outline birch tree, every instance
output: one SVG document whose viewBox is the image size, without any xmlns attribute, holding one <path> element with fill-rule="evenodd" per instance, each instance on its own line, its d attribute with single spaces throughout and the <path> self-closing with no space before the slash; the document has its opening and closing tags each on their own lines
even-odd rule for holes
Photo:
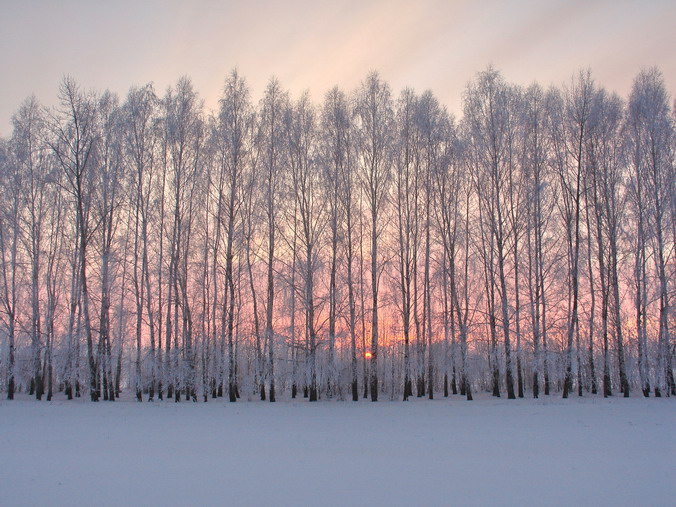
<svg viewBox="0 0 676 507">
<path fill-rule="evenodd" d="M 145 300 L 145 310 L 148 321 L 148 332 L 150 343 L 150 365 L 149 400 L 152 400 L 156 389 L 160 400 L 163 396 L 163 386 L 159 372 L 162 362 L 161 326 L 158 327 L 153 299 L 150 254 L 151 240 L 149 228 L 152 223 L 152 206 L 157 180 L 156 168 L 158 139 L 157 130 L 157 110 L 159 101 L 151 85 L 129 90 L 123 111 L 125 125 L 124 154 L 133 184 L 129 199 L 133 200 L 135 236 L 134 243 L 133 275 L 136 303 L 136 336 L 137 346 L 136 369 L 137 382 L 136 387 L 136 397 L 140 401 L 142 395 L 141 382 L 140 343 Z"/>
<path fill-rule="evenodd" d="M 303 297 L 305 312 L 306 334 L 308 338 L 308 356 L 307 373 L 309 388 L 309 401 L 318 401 L 317 354 L 318 341 L 317 328 L 318 305 L 316 298 L 316 275 L 319 253 L 319 243 L 326 220 L 325 214 L 327 201 L 322 193 L 321 172 L 317 166 L 317 138 L 315 113 L 307 93 L 287 110 L 285 117 L 285 129 L 287 136 L 291 191 L 298 214 L 300 229 L 300 246 L 303 252 L 300 261 L 302 277 L 304 281 Z M 333 359 L 330 355 L 329 372 L 330 376 Z M 330 354 L 333 354 L 333 343 L 329 343 Z"/>
<path fill-rule="evenodd" d="M 378 243 L 383 230 L 383 213 L 389 197 L 389 188 L 391 169 L 391 137 L 393 118 L 393 109 L 390 89 L 377 73 L 371 73 L 361 85 L 355 98 L 355 122 L 358 147 L 358 160 L 361 184 L 369 211 L 370 225 L 371 326 L 370 393 L 372 402 L 378 400 L 378 389 L 379 291 L 380 276 L 383 268 L 382 262 L 378 255 Z"/>
<path fill-rule="evenodd" d="M 478 76 L 476 81 L 469 85 L 466 93 L 465 114 L 472 148 L 476 189 L 480 196 L 480 222 L 482 229 L 482 236 L 487 235 L 484 247 L 485 267 L 488 273 L 487 296 L 492 303 L 495 291 L 499 291 L 505 354 L 506 385 L 509 399 L 515 398 L 512 368 L 509 305 L 507 287 L 507 249 L 511 229 L 508 218 L 509 178 L 511 172 L 513 141 L 512 92 L 497 71 L 490 68 Z M 495 320 L 495 304 L 490 304 L 488 309 L 491 322 Z M 495 327 L 491 324 L 492 334 Z"/>
<path fill-rule="evenodd" d="M 656 371 L 655 396 L 661 396 L 663 391 L 676 396 L 676 386 L 673 373 L 669 315 L 670 308 L 667 265 L 673 252 L 673 240 L 669 248 L 667 242 L 668 207 L 673 197 L 668 192 L 674 187 L 670 181 L 670 162 L 669 153 L 674 137 L 668 98 L 661 73 L 653 68 L 640 72 L 635 79 L 629 99 L 629 135 L 633 152 L 634 194 L 638 208 L 639 231 L 637 247 L 637 267 L 635 276 L 639 280 L 636 300 L 637 324 L 642 340 L 645 327 L 641 320 L 646 318 L 647 306 L 642 292 L 646 290 L 645 279 L 646 246 L 651 249 L 654 258 L 655 276 L 658 281 L 659 315 L 658 357 Z M 644 358 L 642 381 L 644 394 L 647 388 L 646 367 Z"/>
<path fill-rule="evenodd" d="M 268 84 L 264 97 L 260 106 L 259 138 L 261 153 L 260 160 L 262 172 L 264 198 L 263 207 L 266 221 L 267 245 L 266 259 L 267 279 L 265 313 L 265 339 L 268 353 L 267 374 L 269 385 L 269 402 L 276 402 L 274 359 L 275 347 L 274 324 L 275 280 L 276 247 L 281 181 L 285 162 L 283 113 L 288 106 L 288 95 L 282 89 L 278 81 L 273 78 Z"/>
<path fill-rule="evenodd" d="M 244 171 L 248 161 L 253 124 L 253 114 L 247 82 L 235 70 L 230 75 L 225 84 L 223 96 L 221 100 L 218 122 L 218 139 L 220 170 L 224 184 L 219 184 L 217 224 L 217 230 L 220 231 L 221 223 L 225 231 L 225 285 L 222 298 L 223 304 L 222 315 L 227 316 L 226 329 L 222 329 L 220 333 L 227 334 L 228 356 L 228 390 L 230 402 L 235 400 L 237 389 L 235 371 L 234 341 L 236 297 L 234 264 L 233 260 L 237 247 L 236 229 L 241 212 L 242 180 Z M 216 245 L 214 255 L 214 273 L 216 262 L 220 233 L 217 233 Z M 259 332 L 256 325 L 257 338 Z"/>
<path fill-rule="evenodd" d="M 17 307 L 21 285 L 20 274 L 18 262 L 19 246 L 21 240 L 20 231 L 20 206 L 22 183 L 19 167 L 7 143 L 3 142 L 0 146 L 0 163 L 2 163 L 0 199 L 0 249 L 1 285 L 0 299 L 7 331 L 8 345 L 8 363 L 7 398 L 13 400 L 16 387 L 16 340 L 18 320 Z"/>
<path fill-rule="evenodd" d="M 329 313 L 328 322 L 329 357 L 329 372 L 327 382 L 327 393 L 330 398 L 336 388 L 337 379 L 335 351 L 336 334 L 339 323 L 339 299 L 338 278 L 339 263 L 344 252 L 347 273 L 346 278 L 348 297 L 348 315 L 345 319 L 350 338 L 350 359 L 351 385 L 353 401 L 358 400 L 356 344 L 356 322 L 353 271 L 354 252 L 353 241 L 353 231 L 354 215 L 352 199 L 353 174 L 352 159 L 352 138 L 350 128 L 349 108 L 345 94 L 336 87 L 326 94 L 321 112 L 321 149 L 324 168 L 324 178 L 330 235 Z"/>
<path fill-rule="evenodd" d="M 418 173 L 415 119 L 417 98 L 411 89 L 405 89 L 398 100 L 396 117 L 398 133 L 398 140 L 395 153 L 394 175 L 397 233 L 398 237 L 397 262 L 398 277 L 397 282 L 400 298 L 399 307 L 402 321 L 404 344 L 404 375 L 403 396 L 404 402 L 412 395 L 411 362 L 410 345 L 414 312 L 417 307 L 414 301 L 417 295 L 414 291 L 415 281 L 417 277 L 417 266 L 419 207 L 420 184 L 418 180 Z"/>
<path fill-rule="evenodd" d="M 59 97 L 60 105 L 50 120 L 50 127 L 52 134 L 50 145 L 58 162 L 66 177 L 67 186 L 75 205 L 76 223 L 78 279 L 78 290 L 87 348 L 90 396 L 92 401 L 98 401 L 100 396 L 97 380 L 99 371 L 94 353 L 92 321 L 90 313 L 91 297 L 88 281 L 89 245 L 91 237 L 90 213 L 92 202 L 92 193 L 95 151 L 99 138 L 97 110 L 94 94 L 83 92 L 72 78 L 66 77 L 61 84 Z"/>
<path fill-rule="evenodd" d="M 50 205 L 47 192 L 51 177 L 48 155 L 44 145 L 45 130 L 42 108 L 34 97 L 30 97 L 22 104 L 14 118 L 14 127 L 11 145 L 17 172 L 12 186 L 16 191 L 21 192 L 17 219 L 21 238 L 29 262 L 31 315 L 30 323 L 32 373 L 30 387 L 30 394 L 35 394 L 37 400 L 41 400 L 45 387 L 43 381 L 45 373 L 42 368 L 43 332 L 44 325 L 42 307 L 43 277 L 44 269 L 43 256 L 46 224 Z"/>
</svg>

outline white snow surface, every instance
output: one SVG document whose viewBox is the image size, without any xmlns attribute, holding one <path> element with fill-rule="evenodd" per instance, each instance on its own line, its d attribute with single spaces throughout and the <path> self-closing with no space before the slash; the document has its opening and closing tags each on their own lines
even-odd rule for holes
<svg viewBox="0 0 676 507">
<path fill-rule="evenodd" d="M 563 400 L 557 395 L 539 399 L 507 400 L 481 396 L 470 403 L 457 396 L 448 399 L 389 402 L 280 401 L 274 404 L 256 401 L 231 404 L 221 400 L 204 403 L 143 402 L 31 401 L 24 395 L 18 400 L 0 402 L 0 506 L 156 506 L 222 505 L 245 506 L 346 506 L 350 505 L 415 506 L 454 505 L 598 505 L 627 506 L 676 505 L 676 398 L 655 399 L 586 397 Z"/>
</svg>

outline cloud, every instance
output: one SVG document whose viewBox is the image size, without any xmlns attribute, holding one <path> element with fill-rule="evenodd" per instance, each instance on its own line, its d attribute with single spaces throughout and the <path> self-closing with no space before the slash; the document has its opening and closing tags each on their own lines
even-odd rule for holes
<svg viewBox="0 0 676 507">
<path fill-rule="evenodd" d="M 9 134 L 10 117 L 24 97 L 34 92 L 41 101 L 53 104 L 61 77 L 69 72 L 87 88 L 111 88 L 123 96 L 130 85 L 153 81 L 160 92 L 183 74 L 190 75 L 208 107 L 215 107 L 226 73 L 235 66 L 248 78 L 254 97 L 259 97 L 272 74 L 295 95 L 308 88 L 316 101 L 334 84 L 351 91 L 371 69 L 378 69 L 395 90 L 410 85 L 418 89 L 432 89 L 451 110 L 459 111 L 461 90 L 474 73 L 491 63 L 503 72 L 507 79 L 524 84 L 537 80 L 544 84 L 559 84 L 579 68 L 590 65 L 599 83 L 626 95 L 634 74 L 644 65 L 659 65 L 669 86 L 676 82 L 676 63 L 672 54 L 676 36 L 670 24 L 676 17 L 676 6 L 668 2 L 494 1 L 468 2 L 353 1 L 317 2 L 302 0 L 283 2 L 152 2 L 80 3 L 7 3 L 0 21 L 0 68 L 6 77 L 0 102 L 0 134 Z"/>
</svg>

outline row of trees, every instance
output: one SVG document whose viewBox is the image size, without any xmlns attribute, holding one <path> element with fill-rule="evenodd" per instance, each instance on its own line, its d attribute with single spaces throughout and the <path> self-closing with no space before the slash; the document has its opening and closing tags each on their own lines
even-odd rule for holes
<svg viewBox="0 0 676 507">
<path fill-rule="evenodd" d="M 489 390 L 497 397 L 582 392 L 675 394 L 672 304 L 676 287 L 676 154 L 675 119 L 660 71 L 651 68 L 638 74 L 627 102 L 595 84 L 589 71 L 580 72 L 561 88 L 518 87 L 489 67 L 466 86 L 462 119 L 455 120 L 429 91 L 403 90 L 397 99 L 377 73 L 370 74 L 351 95 L 334 87 L 317 106 L 306 92 L 295 100 L 272 78 L 256 106 L 245 81 L 235 70 L 227 78 L 217 112 L 207 114 L 189 79 L 183 77 L 160 98 L 151 85 L 131 88 L 123 102 L 115 94 L 86 92 L 68 77 L 61 84 L 58 107 L 49 109 L 29 97 L 14 115 L 12 138 L 0 141 L 0 230 L 1 380 L 10 400 L 18 388 L 50 400 L 55 392 L 114 401 L 128 387 L 139 400 L 258 397 L 275 401 L 280 392 L 317 398 L 401 397 L 461 394 L 471 400 L 473 390 Z"/>
</svg>

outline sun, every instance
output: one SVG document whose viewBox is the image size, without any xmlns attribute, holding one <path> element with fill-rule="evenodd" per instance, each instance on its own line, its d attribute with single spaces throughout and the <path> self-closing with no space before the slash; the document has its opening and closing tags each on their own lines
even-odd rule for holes
<svg viewBox="0 0 676 507">
<path fill-rule="evenodd" d="M 371 359 L 372 357 L 372 353 L 370 352 L 366 352 L 364 355 L 365 359 Z"/>
</svg>

